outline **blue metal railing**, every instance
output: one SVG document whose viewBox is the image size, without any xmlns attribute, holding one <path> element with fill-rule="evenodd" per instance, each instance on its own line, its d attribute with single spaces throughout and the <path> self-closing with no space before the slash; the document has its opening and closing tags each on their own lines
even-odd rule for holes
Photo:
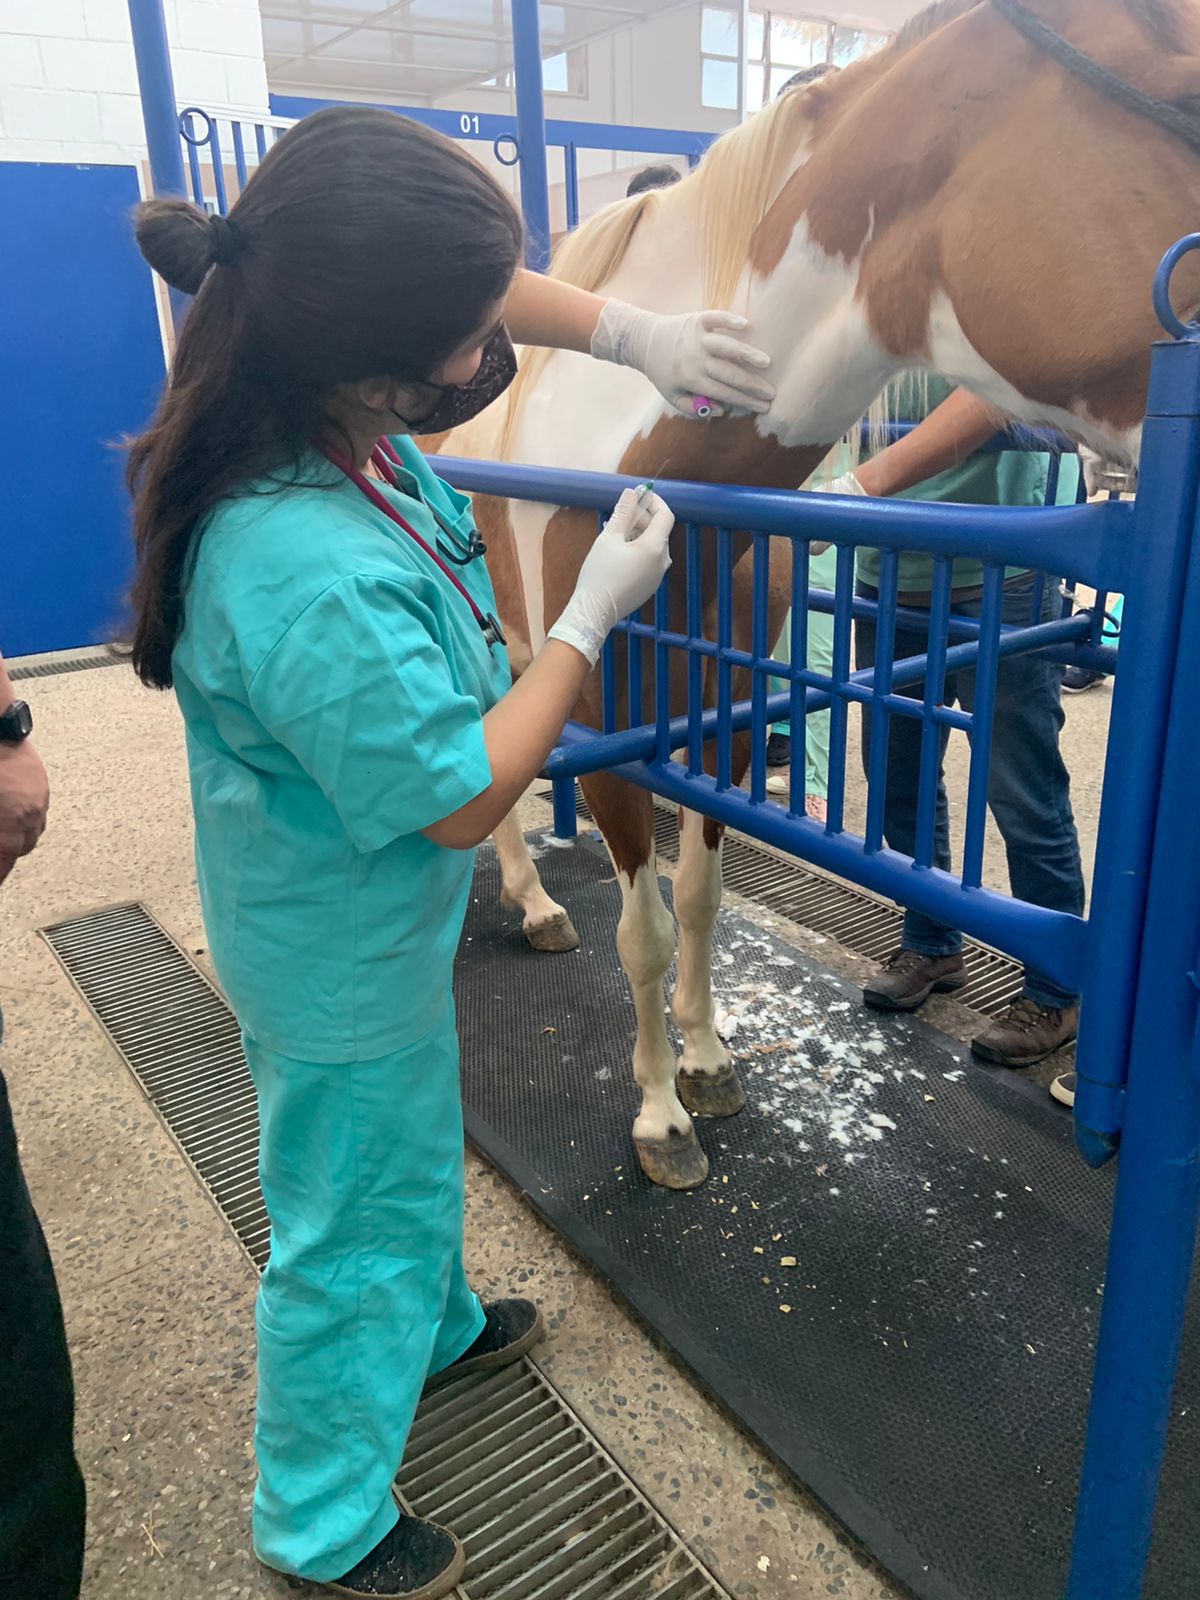
<svg viewBox="0 0 1200 1600">
<path fill-rule="evenodd" d="M 1120 590 L 1129 578 L 1133 505 L 1123 502 L 1016 511 L 1007 508 L 894 502 L 664 481 L 657 486 L 687 528 L 684 557 L 662 587 L 653 620 L 627 619 L 602 656 L 602 728 L 572 727 L 546 767 L 559 782 L 603 768 L 739 828 L 1009 951 L 1070 988 L 1082 980 L 1086 926 L 1080 919 L 1023 903 L 981 886 L 987 774 L 987 731 L 996 663 L 1013 652 L 1039 650 L 1061 660 L 1100 659 L 1111 666 L 1113 653 L 1087 651 L 1093 620 L 1086 612 L 1024 628 L 1001 626 L 999 604 L 1006 565 L 1074 575 L 1096 588 Z M 863 838 L 842 830 L 849 705 L 870 705 L 884 726 L 892 715 L 920 719 L 930 732 L 922 743 L 917 859 L 901 856 L 882 845 L 881 757 L 874 753 L 868 784 L 868 831 Z M 765 733 L 770 722 L 797 711 L 797 718 L 831 709 L 829 815 L 823 827 L 805 816 L 801 793 L 786 808 L 765 797 Z M 460 489 L 606 512 L 633 479 L 440 457 L 438 470 Z M 828 678 L 808 668 L 800 648 L 786 665 L 773 659 L 767 620 L 772 549 L 787 544 L 792 572 L 794 633 L 809 608 L 834 616 L 834 667 Z M 932 867 L 934 808 L 943 726 L 973 733 L 964 842 L 965 876 L 956 877 Z M 857 672 L 850 669 L 852 619 L 876 614 L 930 628 L 928 653 Z M 923 550 L 934 558 L 933 622 L 897 605 L 895 552 Z M 950 615 L 952 557 L 966 550 L 984 562 L 985 606 L 980 621 Z M 837 590 L 805 592 L 802 574 L 812 539 L 840 547 Z M 861 544 L 893 553 L 882 569 L 879 602 L 857 598 L 853 591 L 853 552 Z M 974 714 L 942 704 L 945 675 L 975 667 L 978 687 Z M 749 794 L 733 784 L 732 739 L 750 731 Z M 754 597 L 748 626 L 734 627 L 735 572 Z M 669 694 L 672 662 L 680 662 L 690 693 L 683 711 Z M 713 703 L 704 706 L 699 689 L 708 662 L 715 664 Z M 702 770 L 701 745 L 717 742 L 711 773 Z M 895 692 L 925 680 L 921 701 Z M 630 690 L 630 664 L 650 693 Z M 770 693 L 771 677 L 789 683 L 785 693 Z M 710 587 L 700 589 L 706 556 Z M 734 698 L 735 678 L 749 686 Z"/>
<path fill-rule="evenodd" d="M 188 173 L 188 187 L 194 203 L 225 213 L 267 150 L 295 120 L 337 102 L 293 97 L 271 96 L 272 118 L 257 123 L 216 116 L 198 107 L 187 107 L 179 113 L 179 127 Z M 647 155 L 683 155 L 694 165 L 715 135 L 640 127 L 623 127 L 549 119 L 545 124 L 545 146 L 563 151 L 567 229 L 577 227 L 580 219 L 579 151 L 590 150 Z M 514 166 L 521 160 L 516 118 L 491 114 L 438 112 L 423 108 L 390 105 L 379 107 L 427 125 L 451 138 L 491 144 L 499 161 Z M 522 173 L 522 199 L 530 241 L 541 240 L 540 223 L 530 226 L 530 182 Z M 545 265 L 546 250 L 536 247 L 530 265 Z M 540 217 L 540 202 L 535 198 L 535 207 Z"/>
</svg>

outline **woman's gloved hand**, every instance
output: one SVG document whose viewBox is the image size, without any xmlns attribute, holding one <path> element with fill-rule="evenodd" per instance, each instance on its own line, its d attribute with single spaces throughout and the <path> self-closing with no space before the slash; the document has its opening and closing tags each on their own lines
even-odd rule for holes
<svg viewBox="0 0 1200 1600">
<path fill-rule="evenodd" d="M 828 482 L 811 483 L 810 487 L 819 492 L 852 497 L 869 497 L 868 493 L 855 474 L 852 470 Z M 829 541 L 814 540 L 810 544 L 810 555 L 817 556 L 822 554 L 831 547 Z"/>
<path fill-rule="evenodd" d="M 868 493 L 854 472 L 848 472 L 825 484 L 819 485 L 822 492 L 851 497 L 867 497 Z"/>
<path fill-rule="evenodd" d="M 675 519 L 672 511 L 657 494 L 627 488 L 589 551 L 581 569 L 573 595 L 548 636 L 573 646 L 594 666 L 604 642 L 614 625 L 646 603 L 656 592 L 671 563 L 668 543 Z"/>
<path fill-rule="evenodd" d="M 732 335 L 747 328 L 747 319 L 725 310 L 662 316 L 610 298 L 602 310 L 590 343 L 593 357 L 640 370 L 678 411 L 689 417 L 697 415 L 692 401 L 699 399 L 711 404 L 711 415 L 718 416 L 730 409 L 760 413 L 767 411 L 776 391 L 760 374 L 770 363 L 770 356 Z"/>
</svg>

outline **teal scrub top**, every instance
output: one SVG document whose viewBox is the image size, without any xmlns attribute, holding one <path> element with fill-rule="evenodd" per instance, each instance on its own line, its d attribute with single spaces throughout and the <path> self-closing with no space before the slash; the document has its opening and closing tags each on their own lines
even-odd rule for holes
<svg viewBox="0 0 1200 1600">
<path fill-rule="evenodd" d="M 1050 457 L 1036 452 L 1005 451 L 997 453 L 976 452 L 953 467 L 895 496 L 900 499 L 1027 507 L 1045 504 Z M 920 383 L 914 375 L 907 375 L 890 386 L 889 415 L 908 421 L 919 422 L 946 400 L 955 387 L 931 372 Z M 898 593 L 927 594 L 932 589 L 933 559 L 921 552 L 902 552 L 898 560 Z M 970 557 L 954 561 L 952 583 L 955 591 L 982 586 L 983 565 Z M 880 564 L 879 551 L 863 547 L 858 550 L 856 569 L 858 579 L 878 589 Z M 1057 501 L 1074 501 L 1078 465 L 1071 457 L 1063 457 Z"/>
<path fill-rule="evenodd" d="M 418 1042 L 447 1018 L 452 965 L 469 892 L 474 854 L 435 846 L 420 831 L 478 796 L 491 782 L 481 718 L 510 685 L 503 646 L 489 647 L 466 601 L 419 546 L 315 452 L 288 479 L 256 482 L 213 509 L 196 550 L 186 588 L 184 625 L 173 658 L 174 681 L 186 728 L 200 896 L 215 969 L 241 1025 L 263 1046 L 298 1059 L 335 1063 L 371 1059 Z M 437 477 L 411 439 L 397 437 L 399 491 L 377 486 L 431 546 L 440 532 L 430 507 L 465 540 L 472 526 L 469 502 Z M 455 569 L 485 615 L 496 606 L 483 560 Z"/>
</svg>

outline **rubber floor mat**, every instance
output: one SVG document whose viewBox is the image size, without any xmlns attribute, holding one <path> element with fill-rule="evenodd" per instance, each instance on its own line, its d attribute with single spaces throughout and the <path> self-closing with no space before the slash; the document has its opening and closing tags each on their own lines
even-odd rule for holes
<svg viewBox="0 0 1200 1600">
<path fill-rule="evenodd" d="M 499 908 L 496 858 L 481 852 L 456 978 L 469 1135 L 723 1405 L 900 1581 L 924 1600 L 1058 1600 L 1064 1588 L 1112 1189 L 1111 1171 L 1090 1172 L 1074 1154 L 1069 1120 L 1039 1088 L 974 1064 L 962 1048 L 920 1021 L 865 1012 L 855 990 L 729 910 L 721 912 L 714 955 L 718 1004 L 735 1018 L 731 1041 L 750 1100 L 740 1117 L 698 1125 L 712 1168 L 707 1185 L 691 1193 L 665 1193 L 643 1179 L 629 1137 L 638 1102 L 628 1062 L 634 1016 L 613 943 L 620 898 L 606 856 L 587 839 L 560 848 L 539 845 L 544 884 L 569 910 L 583 943 L 572 955 L 537 955 L 524 944 L 517 915 Z M 1200 1320 L 1192 1303 L 1145 1597 L 1166 1600 L 1200 1594 Z"/>
</svg>

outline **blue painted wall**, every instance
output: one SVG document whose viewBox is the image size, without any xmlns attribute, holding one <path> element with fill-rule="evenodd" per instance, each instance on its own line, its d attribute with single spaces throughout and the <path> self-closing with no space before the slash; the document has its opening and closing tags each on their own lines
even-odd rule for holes
<svg viewBox="0 0 1200 1600">
<path fill-rule="evenodd" d="M 133 242 L 128 212 L 140 197 L 133 167 L 0 163 L 0 215 L 8 221 L 0 257 L 0 649 L 8 657 L 108 640 L 119 626 L 130 563 L 129 504 L 121 481 L 124 453 L 111 446 L 147 419 L 163 381 L 163 355 L 151 277 Z"/>
</svg>

